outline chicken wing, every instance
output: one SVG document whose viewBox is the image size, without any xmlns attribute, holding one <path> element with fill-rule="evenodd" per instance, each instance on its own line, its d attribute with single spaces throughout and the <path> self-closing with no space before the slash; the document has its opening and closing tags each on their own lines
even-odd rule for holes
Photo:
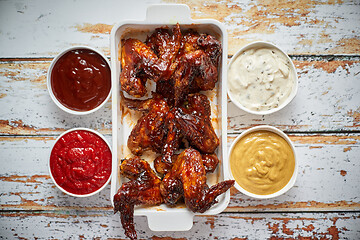
<svg viewBox="0 0 360 240">
<path fill-rule="evenodd" d="M 188 208 L 194 212 L 198 212 L 202 213 L 209 209 L 212 205 L 216 203 L 216 197 L 225 192 L 232 186 L 234 185 L 234 180 L 229 180 L 221 182 L 209 188 L 206 182 L 206 172 L 201 155 L 199 152 L 191 148 L 187 148 L 184 152 L 180 154 L 177 160 L 182 162 L 181 167 L 180 178 L 182 183 L 185 203 Z"/>
<path fill-rule="evenodd" d="M 233 180 L 221 182 L 209 188 L 206 183 L 206 169 L 203 158 L 197 150 L 190 148 L 188 148 L 181 153 L 177 158 L 170 172 L 166 174 L 160 185 L 160 191 L 164 199 L 164 202 L 169 205 L 174 205 L 182 197 L 184 197 L 186 206 L 194 212 L 200 212 L 202 213 L 209 209 L 212 205 L 216 203 L 216 197 L 225 192 L 234 184 Z M 210 165 L 208 170 L 212 171 L 214 166 L 215 165 Z"/>
<path fill-rule="evenodd" d="M 154 167 L 157 173 L 164 175 L 171 171 L 173 164 L 176 160 L 179 155 L 180 154 L 174 154 L 171 159 L 171 163 L 167 163 L 162 161 L 162 157 L 161 155 L 157 157 L 154 161 Z M 218 165 L 219 164 L 219 160 L 216 154 L 201 154 L 206 173 L 210 173 L 214 172 Z"/>
<path fill-rule="evenodd" d="M 144 151 L 148 150 L 152 150 L 156 152 L 161 153 L 164 145 L 164 138 L 166 137 L 164 127 L 166 117 L 170 109 L 167 103 L 163 99 L 160 95 L 154 95 L 154 97 L 150 99 L 146 100 L 134 100 L 126 98 L 122 96 L 125 104 L 130 108 L 144 112 L 144 114 L 137 122 L 137 123 L 130 133 L 127 144 L 132 153 L 136 155 L 141 155 Z"/>
<path fill-rule="evenodd" d="M 122 225 L 125 231 L 126 236 L 132 239 L 137 239 L 137 235 L 134 226 L 134 221 L 133 217 L 134 213 L 134 206 L 142 204 L 152 205 L 161 204 L 163 199 L 160 193 L 160 186 L 161 180 L 156 175 L 147 162 L 137 157 L 123 160 L 120 167 L 120 173 L 130 179 L 130 181 L 122 184 L 118 191 L 114 196 L 114 211 L 115 213 L 119 211 Z"/>
<path fill-rule="evenodd" d="M 221 43 L 215 38 L 210 35 L 204 34 L 199 34 L 193 30 L 188 30 L 182 37 L 179 51 L 171 67 L 172 71 L 172 75 L 169 81 L 158 81 L 156 87 L 156 91 L 168 99 L 176 105 L 180 105 L 183 101 L 186 95 L 190 93 L 195 93 L 204 90 L 210 90 L 214 88 L 216 83 L 218 80 L 218 64 L 221 53 Z"/>
<path fill-rule="evenodd" d="M 120 75 L 120 79 L 121 89 L 131 95 L 135 97 L 141 97 L 145 95 L 147 91 L 146 88 L 146 82 L 148 78 L 157 81 L 165 70 L 167 69 L 167 64 L 156 56 L 156 54 L 145 44 L 139 40 L 130 38 L 124 41 L 121 53 L 121 59 L 122 71 Z"/>
<path fill-rule="evenodd" d="M 180 129 L 185 138 L 189 141 L 190 145 L 198 149 L 203 153 L 213 153 L 219 144 L 219 139 L 216 134 L 213 127 L 210 118 L 211 111 L 209 99 L 205 95 L 197 93 L 198 94 L 192 94 L 187 97 L 187 102 L 184 107 L 178 108 L 176 109 L 175 114 L 176 120 L 180 127 Z"/>
<path fill-rule="evenodd" d="M 175 60 L 180 48 L 180 44 L 182 39 L 182 36 L 179 24 L 176 24 L 171 32 L 168 27 L 159 28 L 155 29 L 154 33 L 148 37 L 145 42 L 164 63 L 166 65 L 166 69 L 162 72 L 161 76 L 161 80 L 164 81 L 168 80 L 172 74 L 176 66 Z"/>
</svg>

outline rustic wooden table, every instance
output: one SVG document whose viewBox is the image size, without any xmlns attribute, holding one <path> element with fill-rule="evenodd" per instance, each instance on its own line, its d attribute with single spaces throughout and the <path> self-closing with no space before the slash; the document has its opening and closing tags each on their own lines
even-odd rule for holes
<svg viewBox="0 0 360 240">
<path fill-rule="evenodd" d="M 148 227 L 146 217 L 136 217 L 136 228 L 141 239 L 353 239 L 360 239 L 360 33 L 360 4 L 359 0 L 331 1 L 252 1 L 180 0 L 191 8 L 193 18 L 214 18 L 225 24 L 229 35 L 229 57 L 244 44 L 257 40 L 263 40 L 273 42 L 289 54 L 296 66 L 299 79 L 298 94 L 292 103 L 277 113 L 267 116 L 250 115 L 238 109 L 228 101 L 228 145 L 244 130 L 253 126 L 267 124 L 277 127 L 286 132 L 295 144 L 299 165 L 299 173 L 295 186 L 284 195 L 270 200 L 254 200 L 231 188 L 231 201 L 225 212 L 215 216 L 195 216 L 193 228 L 187 232 L 152 232 Z M 101 238 L 121 239 L 125 238 L 118 216 L 113 214 L 110 199 L 110 185 L 98 195 L 84 199 L 78 199 L 65 195 L 55 187 L 49 176 L 47 164 L 50 150 L 57 136 L 66 130 L 75 127 L 86 127 L 101 131 L 111 142 L 111 100 L 104 108 L 88 116 L 72 116 L 61 111 L 51 100 L 46 87 L 46 73 L 52 58 L 63 48 L 80 44 L 97 48 L 109 55 L 109 34 L 113 25 L 124 19 L 145 19 L 146 6 L 157 1 L 74 1 L 28 1 L 0 1 L 0 192 L 0 237 L 28 239 Z"/>
</svg>

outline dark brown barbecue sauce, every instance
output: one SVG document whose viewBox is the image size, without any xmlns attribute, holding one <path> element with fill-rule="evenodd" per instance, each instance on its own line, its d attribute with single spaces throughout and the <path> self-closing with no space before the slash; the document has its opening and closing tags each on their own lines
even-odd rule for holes
<svg viewBox="0 0 360 240">
<path fill-rule="evenodd" d="M 77 111 L 88 111 L 93 109 L 100 105 L 107 97 L 111 88 L 111 79 L 110 68 L 107 62 L 97 53 L 88 49 L 76 49 L 68 52 L 59 58 L 52 69 L 51 80 L 52 91 L 59 102 L 67 108 Z"/>
</svg>

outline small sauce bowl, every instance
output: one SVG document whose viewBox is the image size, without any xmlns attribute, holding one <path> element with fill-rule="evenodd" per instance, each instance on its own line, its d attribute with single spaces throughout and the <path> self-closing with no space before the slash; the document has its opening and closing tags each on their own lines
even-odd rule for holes
<svg viewBox="0 0 360 240">
<path fill-rule="evenodd" d="M 47 77 L 47 86 L 50 96 L 56 105 L 65 112 L 76 115 L 84 115 L 92 113 L 101 108 L 109 99 L 111 95 L 111 72 L 110 63 L 106 57 L 99 51 L 93 48 L 86 46 L 73 46 L 62 51 L 53 59 L 48 70 Z"/>
<path fill-rule="evenodd" d="M 262 41 L 258 41 L 248 44 L 243 47 L 231 58 L 228 69 L 228 95 L 232 102 L 239 108 L 249 113 L 259 115 L 265 115 L 277 112 L 283 108 L 287 105 L 293 100 L 296 95 L 298 87 L 298 79 L 295 67 L 293 63 L 287 54 L 278 47 L 271 43 Z M 267 110 L 256 110 L 250 109 L 246 107 L 240 102 L 236 99 L 234 89 L 231 88 L 230 80 L 231 76 L 231 72 L 230 70 L 233 65 L 235 60 L 242 54 L 247 51 L 253 49 L 274 49 L 281 53 L 280 54 L 284 55 L 289 63 L 289 69 L 293 79 L 293 84 L 291 92 L 288 96 L 282 103 L 275 107 Z M 254 86 L 259 86 L 257 82 Z"/>
<path fill-rule="evenodd" d="M 274 127 L 265 125 L 263 126 L 259 126 L 251 128 L 245 131 L 238 136 L 233 142 L 230 147 L 228 160 L 229 162 L 229 174 L 231 179 L 235 180 L 235 188 L 242 193 L 248 196 L 259 199 L 267 199 L 277 197 L 283 194 L 293 187 L 297 177 L 298 167 L 298 163 L 296 158 L 295 149 L 292 142 L 286 134 L 280 130 Z M 290 147 L 293 154 L 295 163 L 294 168 L 290 180 L 288 180 L 287 184 L 277 191 L 269 194 L 256 194 L 247 190 L 240 186 L 239 182 L 235 179 L 232 170 L 231 159 L 234 149 L 238 142 L 250 133 L 258 132 L 260 131 L 270 132 L 276 134 L 285 140 Z"/>
<path fill-rule="evenodd" d="M 75 128 L 64 132 L 57 138 L 53 146 L 49 155 L 48 169 L 52 180 L 57 187 L 63 192 L 71 196 L 78 197 L 87 197 L 95 195 L 106 187 L 110 181 L 112 168 L 112 158 L 111 147 L 103 135 L 91 129 L 85 128 Z"/>
</svg>

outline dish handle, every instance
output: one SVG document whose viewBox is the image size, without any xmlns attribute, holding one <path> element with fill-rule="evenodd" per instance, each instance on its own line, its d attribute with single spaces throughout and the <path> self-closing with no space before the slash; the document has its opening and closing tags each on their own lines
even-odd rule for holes
<svg viewBox="0 0 360 240">
<path fill-rule="evenodd" d="M 162 22 L 166 22 L 170 24 L 175 24 L 178 22 L 183 24 L 186 23 L 190 23 L 191 19 L 190 12 L 190 8 L 185 4 L 155 4 L 153 5 L 152 5 L 147 8 L 146 19 L 147 21 Z"/>
<path fill-rule="evenodd" d="M 147 215 L 149 228 L 153 231 L 187 231 L 191 229 L 193 225 L 193 219 L 194 215 L 192 212 L 188 211 L 183 211 L 185 212 L 168 212 L 151 214 Z"/>
</svg>

